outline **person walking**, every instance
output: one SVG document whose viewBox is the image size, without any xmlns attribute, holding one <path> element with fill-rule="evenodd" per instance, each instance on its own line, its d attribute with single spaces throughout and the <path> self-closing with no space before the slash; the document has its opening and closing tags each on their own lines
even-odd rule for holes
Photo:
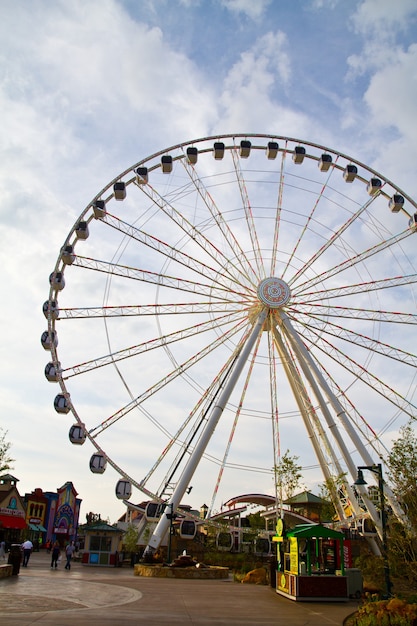
<svg viewBox="0 0 417 626">
<path fill-rule="evenodd" d="M 65 569 L 70 570 L 71 566 L 71 561 L 73 554 L 75 551 L 75 546 L 73 541 L 67 545 L 66 550 L 66 562 Z"/>
<path fill-rule="evenodd" d="M 33 548 L 33 544 L 32 543 L 29 539 L 24 542 L 21 546 L 23 550 L 23 561 L 22 565 L 23 567 L 27 567 Z"/>
<path fill-rule="evenodd" d="M 6 557 L 6 545 L 4 540 L 3 539 L 0 543 L 0 559 L 1 557 L 4 561 Z"/>
<path fill-rule="evenodd" d="M 60 556 L 60 552 L 61 552 L 59 543 L 60 542 L 56 541 L 55 542 L 52 549 L 51 565 L 51 569 L 55 567 L 56 570 L 58 564 L 58 560 Z"/>
</svg>

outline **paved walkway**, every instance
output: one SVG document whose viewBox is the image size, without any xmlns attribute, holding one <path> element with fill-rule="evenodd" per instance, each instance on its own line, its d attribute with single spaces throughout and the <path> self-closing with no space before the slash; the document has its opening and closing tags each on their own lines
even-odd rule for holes
<svg viewBox="0 0 417 626">
<path fill-rule="evenodd" d="M 216 581 L 142 578 L 134 576 L 132 568 L 95 568 L 73 563 L 70 571 L 65 570 L 62 563 L 57 570 L 50 570 L 50 556 L 42 552 L 32 554 L 28 567 L 20 569 L 20 574 L 0 581 L 0 622 L 2 626 L 52 625 L 57 626 L 120 626 L 138 624 L 154 625 L 211 626 L 332 626 L 342 626 L 345 617 L 355 611 L 357 603 L 353 601 L 346 603 L 297 603 L 278 596 L 271 587 L 239 584 L 229 580 Z"/>
</svg>

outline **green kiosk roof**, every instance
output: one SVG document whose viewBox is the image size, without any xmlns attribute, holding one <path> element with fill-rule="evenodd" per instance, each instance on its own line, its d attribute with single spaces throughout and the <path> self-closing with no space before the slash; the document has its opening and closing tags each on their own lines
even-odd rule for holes
<svg viewBox="0 0 417 626">
<path fill-rule="evenodd" d="M 308 538 L 315 538 L 319 537 L 321 538 L 340 539 L 344 539 L 344 533 L 331 529 L 319 524 L 304 524 L 302 525 L 297 525 L 293 529 L 286 531 L 286 537 Z"/>
</svg>

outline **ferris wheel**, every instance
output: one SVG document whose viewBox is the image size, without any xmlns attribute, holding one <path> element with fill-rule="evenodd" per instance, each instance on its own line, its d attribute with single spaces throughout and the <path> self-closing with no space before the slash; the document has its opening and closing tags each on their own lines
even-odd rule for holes
<svg viewBox="0 0 417 626">
<path fill-rule="evenodd" d="M 164 502 L 176 509 L 191 483 L 208 497 L 211 511 L 239 487 L 242 492 L 276 491 L 275 472 L 285 449 L 301 459 L 304 478 L 315 475 L 335 486 L 331 493 L 340 519 L 360 518 L 365 508 L 378 527 L 380 519 L 364 488 L 353 488 L 359 464 L 372 465 L 386 455 L 385 435 L 416 416 L 416 357 L 414 353 L 416 317 L 416 257 L 417 205 L 410 197 L 379 173 L 343 153 L 310 142 L 282 136 L 236 134 L 208 137 L 172 146 L 136 163 L 105 186 L 82 212 L 63 243 L 49 281 L 49 296 L 43 307 L 48 323 L 40 341 L 51 357 L 45 369 L 46 378 L 60 387 L 53 403 L 57 412 L 71 416 L 69 438 L 73 444 L 92 443 L 91 472 L 103 473 L 108 465 L 117 471 L 116 497 L 128 500 L 135 488 L 155 502 Z M 149 546 L 156 549 L 169 523 L 165 515 Z M 386 492 L 395 513 L 403 515 L 390 491 Z"/>
</svg>

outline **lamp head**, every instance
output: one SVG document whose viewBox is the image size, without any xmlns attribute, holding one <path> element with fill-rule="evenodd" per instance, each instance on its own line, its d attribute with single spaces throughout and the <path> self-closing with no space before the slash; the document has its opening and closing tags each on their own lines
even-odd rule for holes
<svg viewBox="0 0 417 626">
<path fill-rule="evenodd" d="M 358 473 L 357 479 L 354 483 L 354 485 L 361 486 L 366 485 L 367 483 L 364 478 L 363 473 L 364 472 L 360 469 L 359 468 Z"/>
</svg>

